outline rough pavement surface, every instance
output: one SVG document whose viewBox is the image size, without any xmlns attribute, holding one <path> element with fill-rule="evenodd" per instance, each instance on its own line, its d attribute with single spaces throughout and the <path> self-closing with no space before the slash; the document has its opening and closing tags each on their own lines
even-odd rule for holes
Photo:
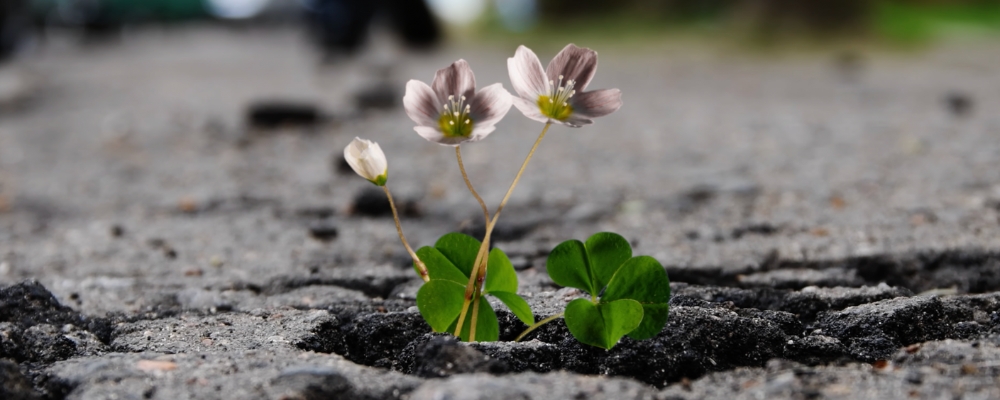
<svg viewBox="0 0 1000 400">
<path fill-rule="evenodd" d="M 672 282 L 671 316 L 659 337 L 639 342 L 626 338 L 610 352 L 580 345 L 558 320 L 513 343 L 525 326 L 498 304 L 502 342 L 463 344 L 431 332 L 415 310 L 414 296 L 419 285 L 379 194 L 343 166 L 341 150 L 355 135 L 378 141 L 389 157 L 390 185 L 404 209 L 404 229 L 414 246 L 428 245 L 447 231 L 481 232 L 481 213 L 461 181 L 451 150 L 421 140 L 403 111 L 356 108 L 355 93 L 368 89 L 402 88 L 407 79 L 430 80 L 435 70 L 459 58 L 470 60 L 481 86 L 498 81 L 510 88 L 505 66 L 516 45 L 455 45 L 436 53 L 415 55 L 384 49 L 326 66 L 294 30 L 279 27 L 236 29 L 195 26 L 138 29 L 115 43 L 81 44 L 55 34 L 45 46 L 2 70 L 6 86 L 20 88 L 0 110 L 0 399 L 518 399 L 997 398 L 1000 367 L 1000 86 L 1000 51 L 994 43 L 945 44 L 915 53 L 865 52 L 859 68 L 839 71 L 832 52 L 764 57 L 684 44 L 652 42 L 641 48 L 586 42 L 602 54 L 593 88 L 622 88 L 625 107 L 581 130 L 555 126 L 542 144 L 496 230 L 497 242 L 519 270 L 520 288 L 540 319 L 556 313 L 580 292 L 555 286 L 544 271 L 547 252 L 559 242 L 610 229 L 631 240 L 636 254 L 654 255 L 667 269 Z M 513 110 L 486 141 L 462 147 L 471 178 L 488 203 L 496 206 L 541 126 Z M 249 106 L 276 101 L 311 106 L 323 117 L 254 127 L 245 120 Z M 562 45 L 531 45 L 546 60 Z M 967 100 L 962 113 L 948 107 L 956 96 Z M 375 72 L 392 64 L 387 83 Z"/>
</svg>

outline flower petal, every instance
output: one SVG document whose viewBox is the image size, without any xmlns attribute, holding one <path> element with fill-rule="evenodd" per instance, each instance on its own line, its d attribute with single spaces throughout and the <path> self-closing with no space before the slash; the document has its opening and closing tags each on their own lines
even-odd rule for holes
<svg viewBox="0 0 1000 400">
<path fill-rule="evenodd" d="M 597 57 L 597 52 L 588 48 L 581 48 L 571 43 L 559 52 L 548 65 L 546 71 L 547 79 L 558 82 L 560 74 L 564 76 L 563 82 L 570 80 L 575 80 L 574 89 L 578 92 L 584 91 L 596 72 L 598 60 Z"/>
<path fill-rule="evenodd" d="M 413 128 L 419 135 L 429 141 L 443 145 L 450 146 L 456 146 L 466 141 L 470 138 L 458 136 L 452 137 L 447 137 L 440 131 L 434 128 L 423 126 L 417 126 Z"/>
<path fill-rule="evenodd" d="M 527 117 L 534 120 L 545 123 L 549 122 L 549 118 L 541 113 L 537 104 L 533 102 L 520 97 L 512 97 L 513 105 L 517 108 Z"/>
<path fill-rule="evenodd" d="M 453 95 L 456 97 L 465 96 L 470 99 L 474 95 L 476 85 L 475 78 L 470 66 L 464 59 L 460 59 L 449 66 L 445 68 L 438 70 L 432 83 L 433 88 L 438 97 L 442 101 Z"/>
<path fill-rule="evenodd" d="M 470 116 L 474 122 L 474 132 L 480 128 L 491 127 L 501 120 L 508 112 L 512 104 L 512 96 L 504 89 L 500 83 L 495 83 L 484 88 L 476 93 L 470 102 Z"/>
<path fill-rule="evenodd" d="M 594 122 L 592 120 L 583 116 L 574 113 L 574 114 L 565 120 L 564 121 L 552 120 L 552 122 L 561 124 L 570 127 L 578 128 L 583 126 L 592 124 Z"/>
<path fill-rule="evenodd" d="M 516 51 L 514 57 L 508 59 L 508 68 L 512 86 L 519 96 L 527 99 L 536 98 L 538 95 L 547 93 L 549 86 L 540 62 L 536 54 L 525 46 L 521 45 Z"/>
<path fill-rule="evenodd" d="M 603 89 L 587 92 L 579 93 L 572 97 L 570 101 L 574 111 L 574 115 L 578 115 L 587 118 L 594 118 L 604 116 L 612 113 L 616 111 L 622 106 L 621 93 L 619 89 Z"/>
<path fill-rule="evenodd" d="M 440 109 L 443 105 L 443 102 L 427 84 L 423 82 L 415 80 L 411 80 L 407 82 L 405 94 L 403 100 L 404 110 L 411 119 L 419 125 L 424 126 L 436 126 L 440 113 Z"/>
<path fill-rule="evenodd" d="M 366 179 L 381 186 L 384 182 L 384 177 L 387 173 L 387 160 L 379 145 L 374 142 L 356 137 L 344 150 L 344 157 L 347 162 L 356 173 Z"/>
<path fill-rule="evenodd" d="M 467 141 L 472 142 L 479 141 L 483 139 L 496 129 L 496 125 L 489 125 L 487 126 L 475 126 L 469 137 Z"/>
</svg>

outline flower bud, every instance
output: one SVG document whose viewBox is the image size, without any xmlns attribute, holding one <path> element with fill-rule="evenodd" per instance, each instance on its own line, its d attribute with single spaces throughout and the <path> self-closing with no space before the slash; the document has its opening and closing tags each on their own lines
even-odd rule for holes
<svg viewBox="0 0 1000 400">
<path fill-rule="evenodd" d="M 387 179 L 387 160 L 379 145 L 372 141 L 361 139 L 356 137 L 344 150 L 344 158 L 357 174 L 378 186 L 385 186 Z"/>
</svg>

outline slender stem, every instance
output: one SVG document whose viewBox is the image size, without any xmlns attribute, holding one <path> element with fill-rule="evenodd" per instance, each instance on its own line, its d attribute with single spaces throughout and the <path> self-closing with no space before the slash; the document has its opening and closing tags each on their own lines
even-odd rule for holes
<svg viewBox="0 0 1000 400">
<path fill-rule="evenodd" d="M 473 312 L 470 325 L 470 333 L 469 342 L 475 342 L 476 340 L 477 318 L 480 305 L 482 298 L 481 291 L 477 290 L 475 299 L 473 303 Z"/>
<path fill-rule="evenodd" d="M 493 218 L 487 228 L 487 234 L 491 233 L 493 228 L 495 225 L 501 212 L 504 208 L 508 201 L 532 157 L 551 125 L 551 121 L 544 126 L 544 127 L 533 145 L 516 176 L 493 216 Z"/>
<path fill-rule="evenodd" d="M 459 336 L 472 299 L 475 291 L 474 288 L 480 276 L 486 272 L 488 256 L 487 255 L 492 232 L 500 214 L 510 197 L 532 157 L 551 125 L 551 122 L 546 124 L 537 138 L 504 197 L 486 228 L 486 232 L 475 262 L 473 265 L 474 269 L 466 288 L 465 297 L 455 333 Z M 475 313 L 472 317 L 473 322 L 477 319 Z"/>
<path fill-rule="evenodd" d="M 488 208 L 484 201 L 474 188 L 468 176 L 462 159 L 460 146 L 455 146 L 455 150 L 458 164 L 460 170 L 463 178 L 469 190 L 479 203 L 484 214 L 485 222 L 483 223 L 487 224 L 490 222 L 490 218 Z"/>
<path fill-rule="evenodd" d="M 401 241 L 404 246 L 416 265 L 421 278 L 426 282 L 430 280 L 426 265 L 420 260 L 407 241 L 403 233 L 395 204 L 392 196 L 387 185 L 383 185 L 382 187 L 386 194 L 392 211 L 397 231 Z"/>
<path fill-rule="evenodd" d="M 564 316 L 564 313 L 558 313 L 558 314 L 551 316 L 540 321 L 530 326 L 518 336 L 515 340 L 515 342 L 518 342 L 534 330 L 543 325 L 556 319 Z"/>
</svg>

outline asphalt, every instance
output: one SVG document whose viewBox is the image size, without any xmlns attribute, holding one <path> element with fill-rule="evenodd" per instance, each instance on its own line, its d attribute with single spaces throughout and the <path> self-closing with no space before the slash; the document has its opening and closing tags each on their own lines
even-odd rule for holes
<svg viewBox="0 0 1000 400">
<path fill-rule="evenodd" d="M 187 25 L 140 28 L 108 43 L 85 43 L 59 35 L 0 70 L 0 359 L 4 398 L 88 399 L 405 398 L 415 399 L 690 398 L 995 398 L 1000 326 L 1000 141 L 1000 51 L 989 41 L 946 42 L 907 52 L 870 48 L 763 53 L 683 41 L 577 43 L 600 51 L 600 66 L 591 88 L 621 88 L 624 108 L 581 129 L 554 126 L 542 144 L 501 218 L 496 245 L 508 253 L 518 270 L 522 293 L 540 317 L 553 315 L 580 293 L 555 286 L 544 271 L 546 252 L 563 240 L 614 230 L 633 242 L 634 253 L 654 256 L 665 266 L 673 283 L 672 311 L 665 331 L 649 342 L 624 341 L 610 353 L 577 344 L 558 320 L 521 343 L 509 342 L 524 326 L 501 310 L 501 343 L 464 345 L 432 335 L 413 307 L 419 282 L 372 186 L 341 167 L 340 152 L 356 135 L 379 142 L 389 158 L 389 185 L 406 210 L 403 227 L 414 246 L 430 245 L 445 232 L 482 230 L 481 212 L 463 184 L 451 150 L 421 139 L 400 107 L 374 108 L 372 99 L 400 99 L 406 79 L 431 80 L 434 71 L 461 57 L 471 62 L 480 87 L 498 81 L 511 90 L 505 66 L 516 45 L 460 41 L 431 53 L 410 53 L 384 40 L 355 58 L 326 64 L 295 29 Z M 473 183 L 490 205 L 497 205 L 542 125 L 512 111 L 486 140 L 462 147 Z M 247 109 L 265 100 L 314 106 L 323 117 L 260 127 L 248 123 Z M 562 44 L 529 44 L 546 61 Z"/>
</svg>

